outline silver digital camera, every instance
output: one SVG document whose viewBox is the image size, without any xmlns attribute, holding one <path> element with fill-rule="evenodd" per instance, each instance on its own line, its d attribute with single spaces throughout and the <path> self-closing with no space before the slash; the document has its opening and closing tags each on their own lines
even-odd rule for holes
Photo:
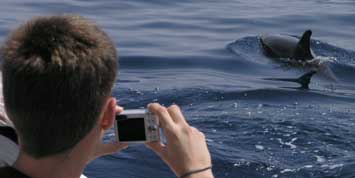
<svg viewBox="0 0 355 178">
<path fill-rule="evenodd" d="M 154 114 L 145 109 L 133 109 L 131 110 L 125 110 L 117 116 L 116 114 L 115 126 L 116 140 L 119 142 L 142 143 L 145 142 L 160 141 L 160 131 L 159 126 L 158 119 L 156 119 Z"/>
</svg>

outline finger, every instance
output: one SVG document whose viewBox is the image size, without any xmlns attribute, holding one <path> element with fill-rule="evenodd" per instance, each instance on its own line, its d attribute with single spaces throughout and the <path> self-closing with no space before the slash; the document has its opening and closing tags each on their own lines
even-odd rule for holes
<svg viewBox="0 0 355 178">
<path fill-rule="evenodd" d="M 206 140 L 206 138 L 205 134 L 196 128 L 194 127 L 190 127 L 193 132 L 194 133 L 195 133 L 204 140 Z"/>
<path fill-rule="evenodd" d="M 192 130 L 197 133 L 200 132 L 196 127 L 190 126 L 191 130 Z"/>
<path fill-rule="evenodd" d="M 145 143 L 146 146 L 152 150 L 159 156 L 162 158 L 165 158 L 166 146 L 162 143 L 158 141 L 154 142 L 149 142 Z"/>
<path fill-rule="evenodd" d="M 116 109 L 116 114 L 121 114 L 119 113 L 123 112 L 124 108 L 120 106 L 116 105 L 115 111 Z"/>
<path fill-rule="evenodd" d="M 166 108 L 157 103 L 153 103 L 148 105 L 148 108 L 150 111 L 151 112 L 157 116 L 158 116 L 159 122 L 161 125 L 163 129 L 167 129 L 169 130 L 175 127 L 175 124 Z"/>
<path fill-rule="evenodd" d="M 178 124 L 188 125 L 188 124 L 185 119 L 185 118 L 182 113 L 180 108 L 176 105 L 174 105 L 176 104 L 172 105 L 167 109 L 174 122 Z"/>
</svg>

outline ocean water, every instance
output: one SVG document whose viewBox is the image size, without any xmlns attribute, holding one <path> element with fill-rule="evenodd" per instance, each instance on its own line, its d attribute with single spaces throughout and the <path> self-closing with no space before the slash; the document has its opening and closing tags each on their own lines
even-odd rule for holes
<svg viewBox="0 0 355 178">
<path fill-rule="evenodd" d="M 181 106 L 190 124 L 204 132 L 212 155 L 215 177 L 236 178 L 355 178 L 355 51 L 355 1 L 351 0 L 255 0 L 251 1 L 231 0 L 185 0 L 175 1 L 153 0 L 104 0 L 100 1 L 88 0 L 64 0 L 60 1 L 40 0 L 36 1 L 2 0 L 0 4 L 0 42 L 4 40 L 9 31 L 32 16 L 69 13 L 79 14 L 95 20 L 110 36 L 116 42 L 120 60 L 120 71 L 114 94 L 124 108 L 140 108 L 151 102 L 159 102 L 167 106 L 174 103 Z M 311 69 L 304 67 L 294 67 L 282 62 L 269 59 L 262 54 L 258 38 L 261 34 L 270 33 L 299 36 L 307 29 L 313 29 L 312 48 L 325 67 L 313 77 L 309 90 L 299 90 L 297 84 L 279 81 L 263 80 L 267 78 L 296 78 Z M 100 158 L 88 165 L 85 173 L 89 178 L 126 177 L 140 178 L 163 177 L 175 177 L 168 167 L 153 153 L 142 145 L 132 145 L 122 152 Z M 105 136 L 106 142 L 115 139 L 112 131 Z"/>
</svg>

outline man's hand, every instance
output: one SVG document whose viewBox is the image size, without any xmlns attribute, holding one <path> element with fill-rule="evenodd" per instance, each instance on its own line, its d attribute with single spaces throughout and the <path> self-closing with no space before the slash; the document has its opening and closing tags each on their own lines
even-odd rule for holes
<svg viewBox="0 0 355 178">
<path fill-rule="evenodd" d="M 115 142 L 113 143 L 98 143 L 96 147 L 95 152 L 89 162 L 99 157 L 106 155 L 112 154 L 120 151 L 128 147 L 128 145 L 127 143 L 123 143 Z M 108 126 L 102 131 L 100 140 L 102 140 L 103 137 L 109 128 L 112 128 L 115 118 L 116 114 L 123 112 L 123 108 L 119 106 L 116 105 L 116 100 L 114 100 L 108 104 L 115 109 L 112 109 L 113 112 L 110 112 L 110 109 L 105 113 L 107 118 L 111 118 L 112 119 L 108 119 L 107 124 L 105 121 L 103 124 Z"/>
<path fill-rule="evenodd" d="M 167 139 L 167 144 L 165 145 L 160 142 L 152 142 L 145 144 L 150 148 L 162 158 L 174 172 L 177 176 L 181 176 L 186 173 L 191 171 L 200 169 L 205 168 L 211 166 L 211 159 L 209 151 L 206 143 L 204 134 L 195 128 L 190 126 L 186 121 L 181 111 L 177 105 L 173 105 L 168 108 L 163 107 L 159 104 L 156 103 L 148 105 L 149 110 L 156 115 Z M 211 170 L 207 170 L 188 177 L 212 178 L 213 176 Z"/>
</svg>

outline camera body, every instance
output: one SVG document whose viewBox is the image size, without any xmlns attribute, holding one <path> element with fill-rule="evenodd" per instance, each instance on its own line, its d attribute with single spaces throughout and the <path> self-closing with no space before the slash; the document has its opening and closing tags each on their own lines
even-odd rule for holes
<svg viewBox="0 0 355 178">
<path fill-rule="evenodd" d="M 130 110 L 124 110 L 123 112 L 116 116 L 115 125 L 115 129 L 116 139 L 118 142 L 141 143 L 145 142 L 160 141 L 160 131 L 159 126 L 158 119 L 156 119 L 154 114 L 145 109 L 132 109 Z"/>
</svg>

